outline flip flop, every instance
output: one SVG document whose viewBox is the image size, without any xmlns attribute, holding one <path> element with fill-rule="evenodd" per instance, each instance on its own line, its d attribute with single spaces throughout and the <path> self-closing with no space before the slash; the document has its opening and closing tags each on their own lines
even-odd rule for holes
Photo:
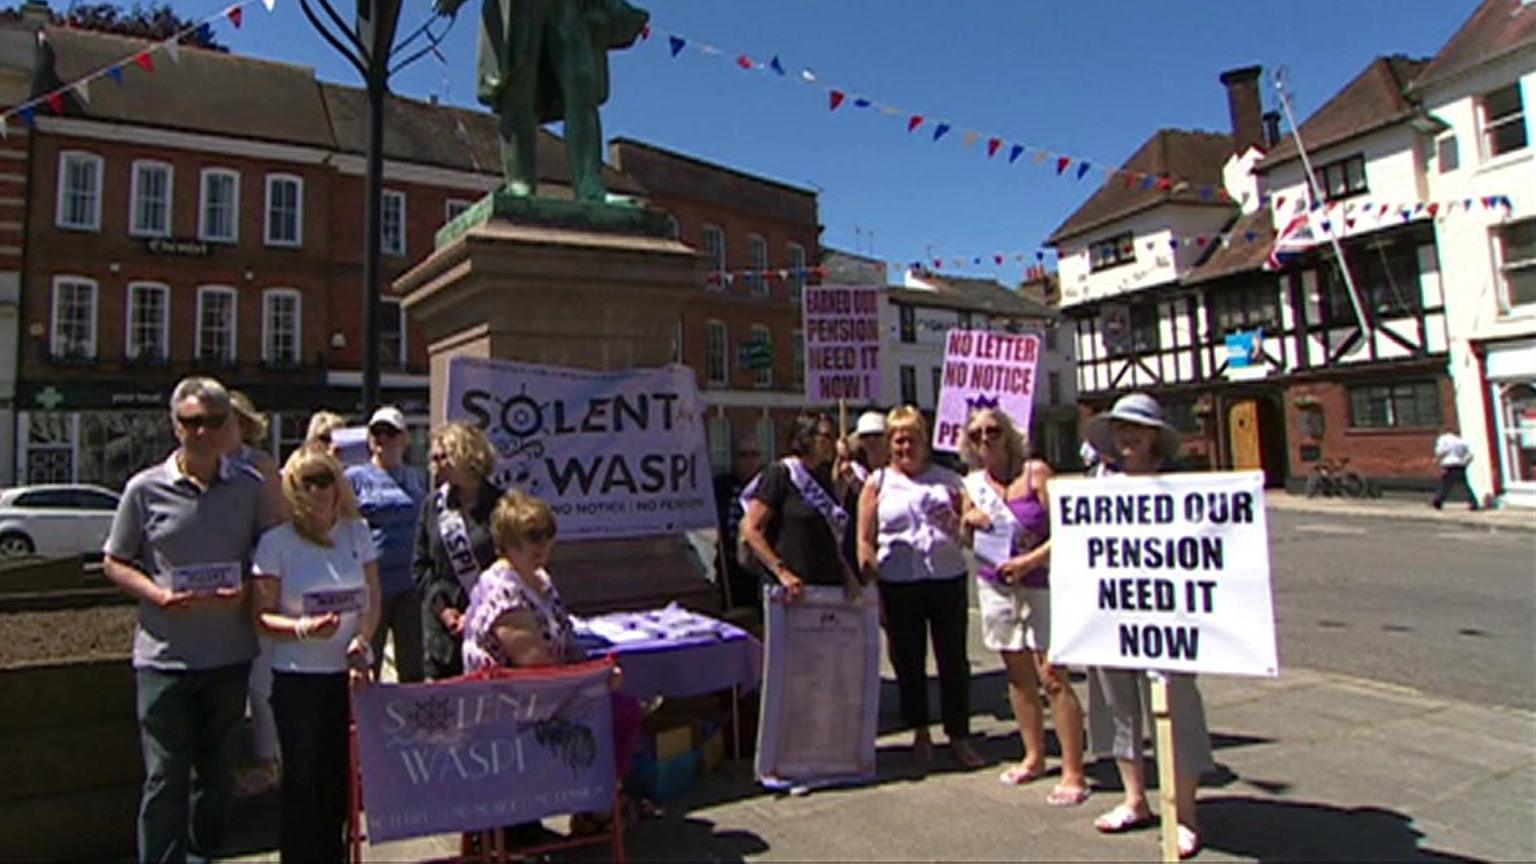
<svg viewBox="0 0 1536 864">
<path fill-rule="evenodd" d="M 1130 808 L 1122 804 L 1098 817 L 1093 823 L 1096 830 L 1106 834 L 1118 834 L 1142 829 L 1150 826 L 1155 823 L 1155 818 L 1152 814 L 1140 815 Z"/>
<path fill-rule="evenodd" d="M 1005 785 L 1020 786 L 1031 783 L 1041 778 L 1045 773 L 1043 769 L 1026 769 L 1015 764 L 1001 772 L 999 776 L 999 782 Z"/>
<path fill-rule="evenodd" d="M 1047 796 L 1046 801 L 1049 806 L 1058 807 L 1072 807 L 1079 806 L 1087 801 L 1091 793 L 1086 787 L 1079 787 L 1075 788 L 1056 785 Z"/>
<path fill-rule="evenodd" d="M 1181 823 L 1177 828 L 1177 840 L 1178 856 L 1181 860 L 1193 857 L 1199 853 L 1203 847 L 1201 840 L 1197 832 Z"/>
</svg>

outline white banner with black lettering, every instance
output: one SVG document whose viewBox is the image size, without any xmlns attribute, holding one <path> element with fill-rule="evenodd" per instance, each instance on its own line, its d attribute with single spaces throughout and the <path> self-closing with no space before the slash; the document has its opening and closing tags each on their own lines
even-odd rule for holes
<svg viewBox="0 0 1536 864">
<path fill-rule="evenodd" d="M 449 361 L 445 417 L 470 423 L 485 432 L 498 455 L 492 482 L 503 489 L 517 488 L 548 502 L 557 517 L 561 538 L 592 539 L 653 535 L 716 526 L 712 481 L 703 428 L 703 416 L 692 369 L 677 364 L 663 368 L 595 371 L 460 356 Z"/>
<path fill-rule="evenodd" d="M 1057 664 L 1274 677 L 1278 672 L 1262 472 L 1174 474 L 1149 477 L 1054 478 L 1048 483 L 1051 509 L 1051 588 L 1050 659 Z"/>
</svg>

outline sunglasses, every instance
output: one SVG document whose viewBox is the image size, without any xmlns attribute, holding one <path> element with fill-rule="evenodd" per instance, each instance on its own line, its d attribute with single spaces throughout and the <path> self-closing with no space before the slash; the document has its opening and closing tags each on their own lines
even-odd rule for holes
<svg viewBox="0 0 1536 864">
<path fill-rule="evenodd" d="M 368 433 L 375 437 L 380 438 L 386 438 L 393 437 L 399 434 L 401 430 L 399 430 L 394 427 L 383 424 L 379 424 L 370 428 Z"/>
<path fill-rule="evenodd" d="M 557 532 L 553 529 L 546 530 L 542 529 L 535 529 L 527 533 L 526 538 L 528 542 L 535 544 L 541 544 L 545 542 L 554 540 Z"/>
<path fill-rule="evenodd" d="M 972 443 L 978 443 L 984 439 L 989 441 L 999 439 L 1002 433 L 1001 428 L 996 426 L 990 426 L 973 429 L 966 435 Z"/>
<path fill-rule="evenodd" d="M 189 430 L 207 429 L 212 430 L 222 428 L 229 415 L 225 413 L 185 416 L 179 415 L 175 418 L 177 423 Z"/>
<path fill-rule="evenodd" d="M 326 472 L 320 472 L 304 475 L 301 479 L 301 483 L 305 490 L 312 491 L 319 489 L 329 489 L 335 484 L 335 477 L 328 471 Z"/>
</svg>

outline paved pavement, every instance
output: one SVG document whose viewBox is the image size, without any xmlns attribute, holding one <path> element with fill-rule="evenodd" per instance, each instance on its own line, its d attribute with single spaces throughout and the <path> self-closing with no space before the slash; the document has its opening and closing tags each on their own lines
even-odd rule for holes
<svg viewBox="0 0 1536 864">
<path fill-rule="evenodd" d="M 1429 698 L 1411 690 L 1303 670 L 1288 670 L 1275 680 L 1212 678 L 1202 681 L 1220 769 L 1206 778 L 1199 805 L 1206 845 L 1201 861 L 1297 860 L 1524 861 L 1536 860 L 1536 759 L 1536 714 Z M 880 782 L 864 788 L 819 792 L 803 798 L 770 795 L 754 788 L 744 765 L 707 774 L 688 795 L 630 829 L 629 852 L 636 861 L 978 861 L 1155 860 L 1159 852 L 1156 830 L 1113 838 L 1096 834 L 1089 821 L 1116 801 L 1112 768 L 1093 772 L 1100 789 L 1082 809 L 1055 809 L 1044 804 L 1049 779 L 1024 788 L 1004 787 L 995 779 L 1000 766 L 1019 754 L 995 662 L 977 670 L 975 731 L 983 737 L 981 749 L 998 764 L 963 772 L 940 756 L 925 774 L 908 759 L 905 733 L 880 737 Z M 426 860 L 451 854 L 456 838 L 436 837 L 366 848 L 368 861 Z M 241 861 L 276 861 L 275 853 L 252 849 Z M 603 860 L 604 852 L 591 850 L 568 860 Z"/>
<path fill-rule="evenodd" d="M 1532 861 L 1536 853 L 1536 712 L 1307 668 L 1287 667 L 1277 679 L 1202 678 L 1219 769 L 1204 779 L 1200 811 L 1206 848 L 1199 861 Z M 879 782 L 867 787 L 819 792 L 803 798 L 769 795 L 751 783 L 750 764 L 730 764 L 702 778 L 693 790 L 629 830 L 629 853 L 636 861 L 1117 861 L 1157 859 L 1159 848 L 1155 829 L 1117 838 L 1096 834 L 1090 819 L 1117 802 L 1113 766 L 1095 766 L 1096 794 L 1082 808 L 1056 809 L 1043 802 L 1051 780 L 1018 789 L 997 783 L 997 772 L 1020 753 L 997 657 L 973 644 L 973 727 L 992 766 L 967 772 L 940 756 L 925 771 L 909 759 L 905 732 L 880 736 Z M 1362 516 L 1441 523 L 1448 532 L 1475 525 L 1496 531 L 1529 529 L 1533 514 L 1435 512 L 1424 503 L 1323 501 L 1274 494 L 1271 507 L 1304 515 Z M 243 861 L 275 861 L 275 801 L 251 802 L 240 815 Z M 427 860 L 453 854 L 457 837 L 434 837 L 364 849 L 367 861 Z M 602 848 L 558 860 L 606 860 Z M 895 705 L 889 669 L 884 684 L 882 705 Z M 882 729 L 895 728 L 888 710 Z"/>
<path fill-rule="evenodd" d="M 1389 496 L 1377 499 L 1312 498 L 1270 489 L 1266 494 L 1267 503 L 1272 509 L 1309 512 L 1345 517 L 1354 516 L 1371 516 L 1447 525 L 1464 525 L 1499 530 L 1536 532 L 1536 510 L 1512 508 L 1469 510 L 1465 503 L 1447 504 L 1440 511 L 1433 508 L 1426 497 Z"/>
</svg>

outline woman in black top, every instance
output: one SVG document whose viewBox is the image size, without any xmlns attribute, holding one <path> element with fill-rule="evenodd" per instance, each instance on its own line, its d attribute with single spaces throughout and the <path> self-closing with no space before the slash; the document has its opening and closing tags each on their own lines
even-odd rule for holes
<svg viewBox="0 0 1536 864">
<path fill-rule="evenodd" d="M 784 587 L 791 602 L 801 597 L 805 585 L 843 585 L 853 599 L 862 591 L 857 576 L 841 555 L 839 534 L 850 528 L 847 513 L 835 505 L 840 498 L 830 475 L 835 452 L 836 430 L 832 420 L 827 414 L 806 412 L 796 417 L 787 447 L 789 456 L 766 467 L 751 495 L 741 530 L 743 538 L 767 571 Z M 822 502 L 807 500 L 807 492 Z"/>
<path fill-rule="evenodd" d="M 429 454 L 436 489 L 424 499 L 418 523 L 411 572 L 423 603 L 424 669 L 427 678 L 433 680 L 457 676 L 463 673 L 462 656 L 463 618 L 475 579 L 497 559 L 489 528 L 490 517 L 502 492 L 487 480 L 494 468 L 494 450 L 481 432 L 468 424 L 454 421 L 433 434 Z M 444 527 L 448 526 L 450 537 L 445 542 Z"/>
</svg>

